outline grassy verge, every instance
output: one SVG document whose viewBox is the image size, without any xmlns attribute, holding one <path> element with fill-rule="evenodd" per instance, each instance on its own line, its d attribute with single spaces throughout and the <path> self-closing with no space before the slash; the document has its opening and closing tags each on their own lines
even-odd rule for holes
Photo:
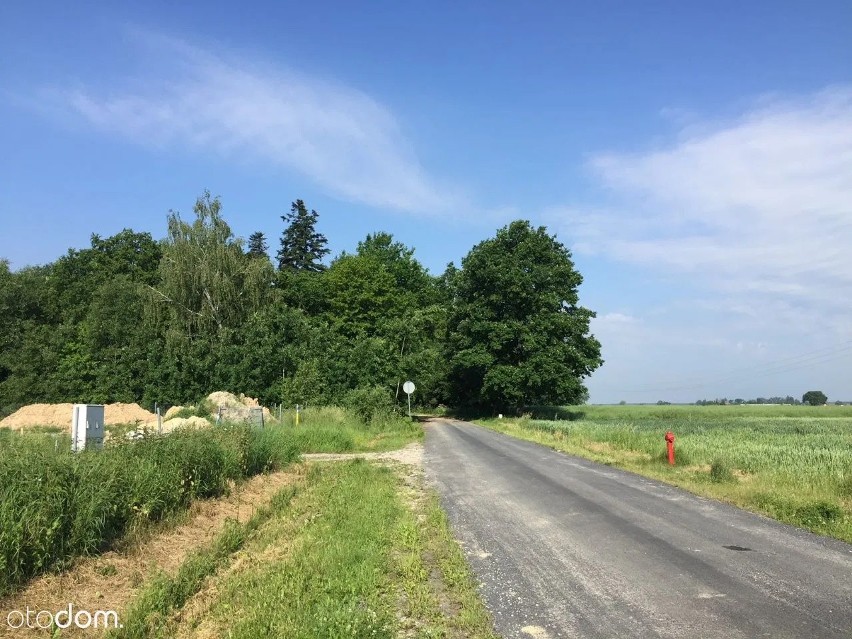
<svg viewBox="0 0 852 639">
<path fill-rule="evenodd" d="M 400 601 L 399 625 L 405 636 L 428 638 L 435 637 L 461 637 L 489 639 L 494 638 L 490 616 L 480 598 L 463 553 L 453 537 L 445 514 L 435 494 L 428 493 L 418 500 L 414 500 L 415 507 L 404 514 L 397 530 L 396 545 L 398 549 L 397 574 L 403 596 Z"/>
<path fill-rule="evenodd" d="M 352 412 L 338 407 L 315 407 L 302 410 L 299 426 L 295 424 L 295 416 L 292 411 L 285 414 L 281 422 L 274 423 L 271 427 L 284 427 L 292 434 L 294 443 L 303 453 L 364 452 L 393 450 L 423 438 L 423 430 L 420 425 L 408 419 L 393 415 L 379 415 L 366 423 Z"/>
<path fill-rule="evenodd" d="M 101 451 L 85 451 L 75 455 L 46 435 L 18 435 L 0 440 L 0 595 L 8 594 L 30 577 L 66 565 L 76 556 L 97 553 L 125 535 L 135 526 L 160 521 L 187 508 L 192 499 L 219 496 L 228 490 L 231 482 L 285 465 L 298 456 L 298 451 L 286 436 L 270 431 L 255 431 L 245 427 L 226 427 L 213 430 L 177 432 L 165 437 L 152 437 L 136 442 L 117 442 Z"/>
<path fill-rule="evenodd" d="M 189 567 L 180 571 L 192 576 L 186 580 L 173 579 L 174 586 L 159 585 L 143 597 L 147 604 L 133 606 L 124 625 L 146 630 L 141 634 L 119 634 L 124 637 L 191 636 L 227 636 L 232 638 L 274 636 L 293 638 L 340 637 L 454 637 L 458 636 L 491 638 L 490 620 L 479 600 L 463 556 L 450 533 L 445 518 L 435 498 L 408 487 L 394 469 L 358 461 L 312 466 L 304 486 L 286 509 L 256 529 L 230 563 L 216 559 L 218 551 L 211 547 L 202 571 Z M 220 572 L 203 584 L 193 576 L 217 563 Z M 184 606 L 187 600 L 185 582 L 200 592 Z"/>
<path fill-rule="evenodd" d="M 852 542 L 852 413 L 827 407 L 715 407 L 623 407 L 579 407 L 585 414 L 575 421 L 550 421 L 527 419 L 480 420 L 476 422 L 504 433 L 671 483 L 693 492 L 721 500 L 821 534 Z M 676 467 L 666 464 L 664 433 L 670 429 L 676 433 Z"/>
<path fill-rule="evenodd" d="M 259 509 L 247 523 L 241 524 L 231 519 L 227 520 L 224 528 L 209 547 L 197 551 L 188 557 L 174 576 L 163 574 L 156 576 L 144 587 L 127 612 L 121 628 L 110 632 L 108 636 L 114 639 L 133 639 L 147 637 L 171 637 L 171 614 L 180 608 L 201 589 L 206 579 L 231 561 L 233 554 L 242 548 L 253 532 L 274 516 L 284 511 L 298 490 L 297 486 L 289 486 L 277 494 L 267 507 Z"/>
<path fill-rule="evenodd" d="M 97 553 L 126 538 L 130 532 L 149 528 L 184 511 L 193 499 L 219 496 L 229 489 L 230 484 L 256 474 L 283 467 L 303 452 L 333 452 L 389 450 L 422 438 L 422 427 L 408 420 L 386 415 L 364 423 L 349 412 L 335 408 L 307 409 L 300 424 L 271 424 L 265 429 L 253 429 L 243 425 L 226 425 L 201 431 L 179 430 L 166 436 L 150 436 L 134 442 L 116 436 L 103 450 L 71 454 L 67 434 L 33 429 L 23 435 L 3 429 L 0 433 L 0 597 L 14 591 L 28 579 L 46 571 L 66 567 L 75 557 Z"/>
</svg>

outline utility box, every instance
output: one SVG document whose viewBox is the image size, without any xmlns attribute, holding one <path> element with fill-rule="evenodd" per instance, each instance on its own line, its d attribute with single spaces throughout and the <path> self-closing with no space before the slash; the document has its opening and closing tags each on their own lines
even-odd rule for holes
<svg viewBox="0 0 852 639">
<path fill-rule="evenodd" d="M 104 422 L 104 405 L 96 405 L 74 404 L 73 408 L 72 425 L 72 452 L 78 452 L 87 448 L 92 449 L 102 449 L 105 435 Z"/>
</svg>

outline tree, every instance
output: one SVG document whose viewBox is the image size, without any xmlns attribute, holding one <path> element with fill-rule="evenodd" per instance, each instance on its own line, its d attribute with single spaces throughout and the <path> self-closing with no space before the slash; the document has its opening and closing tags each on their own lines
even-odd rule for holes
<svg viewBox="0 0 852 639">
<path fill-rule="evenodd" d="M 247 254 L 251 257 L 268 257 L 267 250 L 268 252 L 268 244 L 263 232 L 258 231 L 251 234 L 248 241 L 248 247 Z"/>
<path fill-rule="evenodd" d="M 248 318 L 262 308 L 271 291 L 272 267 L 268 261 L 248 258 L 221 214 L 221 202 L 207 191 L 197 199 L 194 209 L 196 219 L 191 224 L 182 220 L 179 213 L 171 212 L 168 219 L 168 238 L 164 241 L 158 286 L 148 288 L 150 293 L 145 315 L 151 330 L 162 339 L 152 345 L 148 360 L 151 384 L 146 387 L 146 396 L 152 400 L 183 402 L 206 394 L 225 378 L 233 363 L 227 359 L 230 345 L 237 339 Z"/>
<path fill-rule="evenodd" d="M 824 405 L 828 401 L 828 397 L 821 391 L 808 391 L 803 395 L 802 402 L 808 404 L 812 406 Z"/>
<path fill-rule="evenodd" d="M 303 201 L 299 199 L 292 203 L 290 214 L 283 215 L 281 219 L 288 224 L 281 236 L 281 245 L 277 255 L 279 270 L 318 272 L 325 270 L 321 262 L 322 258 L 329 253 L 325 236 L 315 230 L 319 214 L 313 209 L 309 214 Z"/>
<path fill-rule="evenodd" d="M 600 344 L 589 332 L 589 324 L 595 313 L 578 305 L 578 288 L 583 278 L 575 269 L 569 251 L 542 227 L 535 229 L 526 221 L 516 221 L 496 232 L 496 237 L 476 245 L 462 261 L 462 269 L 453 276 L 454 301 L 449 324 L 448 357 L 450 361 L 450 384 L 454 400 L 459 403 L 493 410 L 519 408 L 526 405 L 580 403 L 588 397 L 582 380 L 601 365 Z"/>
<path fill-rule="evenodd" d="M 422 304 L 434 301 L 436 290 L 435 284 L 424 267 L 414 258 L 414 249 L 406 247 L 403 243 L 394 241 L 392 234 L 384 232 L 377 232 L 366 236 L 365 240 L 359 242 L 357 249 L 357 256 L 374 259 L 386 269 L 393 277 L 400 294 L 410 299 L 411 304 Z"/>
</svg>

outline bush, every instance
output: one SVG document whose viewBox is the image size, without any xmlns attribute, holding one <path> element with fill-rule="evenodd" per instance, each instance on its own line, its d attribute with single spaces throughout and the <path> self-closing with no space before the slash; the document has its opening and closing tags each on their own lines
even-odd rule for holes
<svg viewBox="0 0 852 639">
<path fill-rule="evenodd" d="M 395 412 L 396 408 L 390 393 L 380 385 L 367 388 L 360 388 L 349 391 L 343 398 L 343 406 L 354 412 L 364 423 L 370 423 L 377 419 L 386 418 Z"/>
<path fill-rule="evenodd" d="M 171 415 L 170 414 L 169 419 L 176 418 L 200 417 L 205 418 L 213 415 L 210 409 L 209 402 L 205 400 L 203 402 L 197 405 L 193 405 L 181 407 Z"/>
<path fill-rule="evenodd" d="M 574 407 L 552 406 L 527 406 L 520 412 L 530 415 L 532 419 L 537 420 L 568 421 L 575 421 L 584 419 L 586 413 L 578 406 Z"/>
</svg>

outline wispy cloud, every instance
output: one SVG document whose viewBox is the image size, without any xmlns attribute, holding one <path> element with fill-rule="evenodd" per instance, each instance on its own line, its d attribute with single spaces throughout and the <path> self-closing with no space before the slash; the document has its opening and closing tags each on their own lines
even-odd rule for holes
<svg viewBox="0 0 852 639">
<path fill-rule="evenodd" d="M 429 213 L 450 210 L 461 196 L 451 187 L 440 183 L 423 168 L 402 132 L 398 120 L 385 106 L 359 90 L 234 55 L 216 54 L 182 41 L 154 35 L 135 33 L 143 72 L 105 92 L 84 84 L 78 88 L 50 87 L 43 95 L 51 107 L 80 116 L 93 127 L 149 147 L 167 148 L 181 146 L 202 152 L 213 152 L 241 160 L 268 162 L 307 177 L 340 198 L 394 210 Z"/>
<path fill-rule="evenodd" d="M 650 314 L 648 309 L 631 309 L 639 321 L 623 323 L 615 312 L 601 317 L 592 326 L 603 342 L 606 365 L 591 379 L 592 399 L 612 399 L 624 389 L 660 387 L 681 400 L 727 392 L 793 392 L 807 379 L 817 379 L 830 392 L 844 395 L 850 360 L 844 351 L 834 355 L 831 347 L 847 345 L 852 339 L 852 163 L 852 88 L 838 87 L 796 99 L 765 98 L 731 122 L 702 122 L 693 116 L 681 122 L 669 144 L 642 152 L 610 152 L 593 155 L 587 165 L 605 195 L 593 206 L 556 207 L 547 213 L 549 222 L 574 241 L 575 253 L 593 255 L 632 266 L 631 277 L 643 272 L 657 298 L 669 287 L 665 313 Z M 786 368 L 772 378 L 772 359 L 821 349 L 825 356 Z M 721 383 L 712 381 L 747 362 L 754 365 L 752 377 Z M 696 385 L 677 394 L 683 379 L 697 380 Z"/>
<path fill-rule="evenodd" d="M 602 153 L 589 160 L 594 173 L 613 196 L 614 203 L 606 210 L 556 209 L 549 214 L 560 224 L 570 223 L 578 251 L 601 253 L 621 261 L 643 265 L 686 278 L 740 300 L 744 295 L 760 305 L 770 298 L 777 305 L 808 304 L 832 313 L 852 311 L 852 139 L 852 90 L 838 87 L 801 100 L 764 100 L 760 106 L 725 125 L 693 125 L 678 132 L 677 140 L 666 148 L 640 153 Z"/>
</svg>

